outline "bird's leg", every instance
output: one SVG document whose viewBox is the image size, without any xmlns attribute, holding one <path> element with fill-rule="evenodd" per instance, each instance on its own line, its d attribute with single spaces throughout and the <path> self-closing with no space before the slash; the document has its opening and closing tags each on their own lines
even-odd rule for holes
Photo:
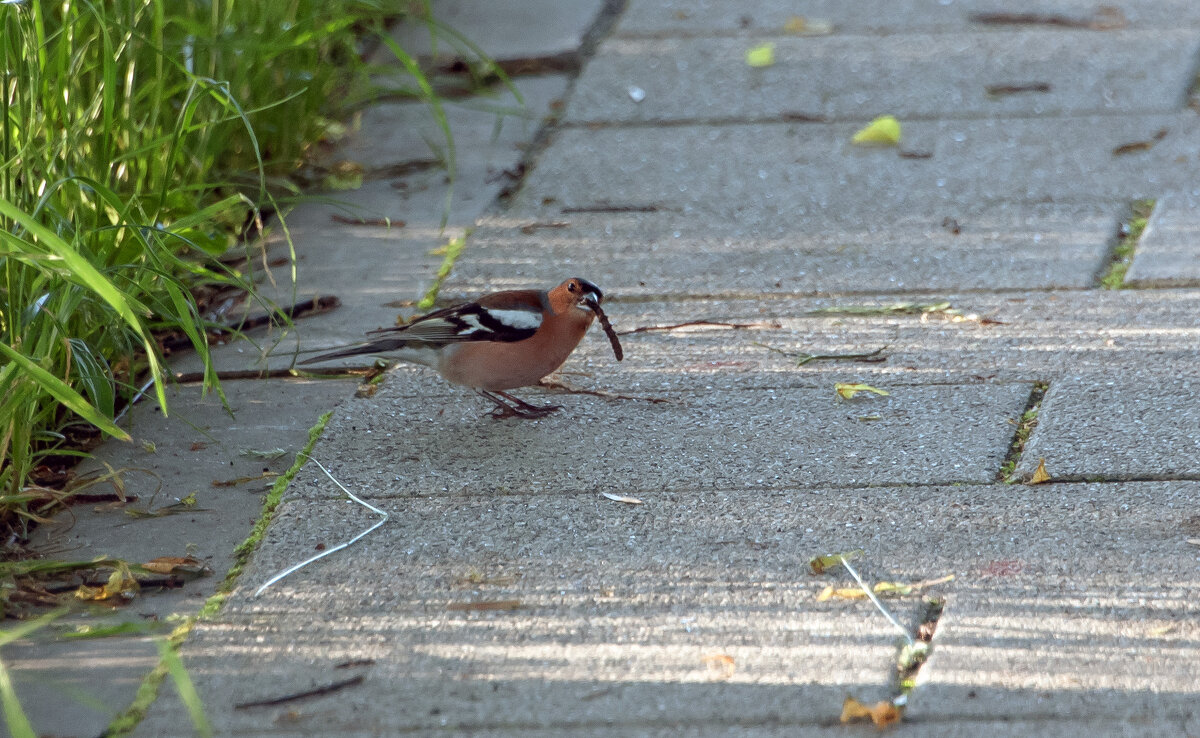
<svg viewBox="0 0 1200 738">
<path fill-rule="evenodd" d="M 528 403 L 516 397 L 509 393 L 501 391 L 497 391 L 498 394 L 516 405 L 520 409 L 533 414 L 537 417 L 545 416 L 561 408 L 561 405 L 549 405 L 539 406 Z"/>
<path fill-rule="evenodd" d="M 530 419 L 545 417 L 561 407 L 556 405 L 544 406 L 536 406 L 525 402 L 503 391 L 491 392 L 477 388 L 477 393 L 490 400 L 498 406 L 490 415 L 496 419 L 515 417 Z M 504 401 L 501 397 L 505 398 L 513 404 Z"/>
</svg>

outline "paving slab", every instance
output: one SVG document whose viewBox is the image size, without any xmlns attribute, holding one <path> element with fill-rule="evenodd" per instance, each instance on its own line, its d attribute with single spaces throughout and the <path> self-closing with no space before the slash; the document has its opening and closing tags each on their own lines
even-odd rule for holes
<svg viewBox="0 0 1200 738">
<path fill-rule="evenodd" d="M 1125 284 L 1130 287 L 1149 288 L 1190 285 L 1200 282 L 1200 199 L 1169 194 L 1158 199 L 1153 212 L 1137 245 L 1134 258 L 1126 277 Z"/>
<path fill-rule="evenodd" d="M 1200 690 L 1200 621 L 1196 604 L 1198 548 L 1186 540 L 1196 532 L 1195 500 L 1200 488 L 1194 481 L 1143 484 L 1053 485 L 1053 489 L 1016 487 L 1012 509 L 994 511 L 995 539 L 985 550 L 996 559 L 979 567 L 973 578 L 954 591 L 939 624 L 926 680 L 912 706 L 914 720 L 969 722 L 1003 715 L 1009 718 L 1047 721 L 1104 716 L 1127 721 L 1141 719 L 1146 730 L 1184 735 L 1198 726 L 1197 694 Z M 1054 512 L 1059 521 L 1044 526 L 1024 522 Z M 1152 728 L 1154 724 L 1189 728 Z M 1036 504 L 1050 508 L 1038 513 Z"/>
<path fill-rule="evenodd" d="M 1116 20 L 1099 12 L 1098 4 L 1092 0 L 1042 0 L 1036 3 L 1002 4 L 992 0 L 944 0 L 934 3 L 923 0 L 863 0 L 854 4 L 836 0 L 767 0 L 750 7 L 739 0 L 631 0 L 613 33 L 618 36 L 757 35 L 781 33 L 789 20 L 797 15 L 812 24 L 819 22 L 832 25 L 836 33 L 867 33 L 874 34 L 973 31 L 982 29 L 1011 30 L 1013 25 L 991 25 L 972 22 L 973 14 L 1002 12 L 1060 17 L 1087 22 Z M 1129 28 L 1174 28 L 1200 24 L 1200 8 L 1188 0 L 1152 0 L 1122 4 L 1119 9 Z M 1054 24 L 1017 26 L 1030 33 L 1056 30 Z"/>
<path fill-rule="evenodd" d="M 885 694 L 895 634 L 866 601 L 815 601 L 825 584 L 849 584 L 846 575 L 811 576 L 803 565 L 813 553 L 862 548 L 861 568 L 869 580 L 912 580 L 957 575 L 938 589 L 949 601 L 939 629 L 956 621 L 959 602 L 975 602 L 997 617 L 1038 607 L 1038 618 L 1090 623 L 1108 634 L 1108 674 L 1164 693 L 1097 700 L 1058 713 L 1082 718 L 1180 716 L 1183 702 L 1164 687 L 1195 664 L 1195 618 L 1188 616 L 1197 552 L 1185 544 L 1181 525 L 1197 492 L 1194 484 L 995 486 L 666 492 L 637 507 L 591 496 L 522 495 L 408 500 L 376 499 L 393 517 L 379 533 L 274 585 L 256 600 L 248 592 L 276 570 L 363 527 L 374 516 L 344 502 L 293 500 L 285 504 L 221 619 L 198 626 L 183 653 L 219 734 L 283 731 L 469 729 L 522 727 L 651 730 L 669 725 L 788 724 L 815 727 L 833 725 L 846 693 L 874 700 Z M 362 673 L 365 681 L 337 694 L 274 708 L 231 710 L 238 701 L 284 694 Z M 1020 655 L 1054 674 L 1075 666 L 1076 642 L 1048 638 L 1041 628 L 1019 634 L 1036 641 L 1036 649 Z M 183 714 L 169 692 L 153 707 L 139 734 L 151 735 Z M 919 597 L 888 601 L 902 622 L 913 624 L 923 601 Z M 986 647 L 1006 652 L 1018 648 L 1005 632 L 989 631 Z M 704 656 L 730 655 L 734 672 L 714 674 Z M 509 610 L 456 610 L 466 602 L 514 602 Z M 1171 645 L 1149 632 L 1161 622 L 1180 627 Z M 314 469 L 303 470 L 299 485 L 316 484 Z M 922 686 L 913 700 L 936 702 Z M 1070 706 L 1069 685 L 1053 687 Z M 1147 670 L 1135 653 L 1158 659 Z M 1105 681 L 1085 675 L 1085 690 Z M 340 662 L 366 661 L 356 668 L 335 668 Z"/>
<path fill-rule="evenodd" d="M 773 37 L 775 63 L 762 69 L 746 64 L 746 51 L 762 39 L 723 38 L 611 39 L 603 43 L 580 76 L 565 118 L 571 123 L 612 122 L 629 123 L 800 118 L 862 121 L 887 113 L 902 118 L 980 118 L 1178 111 L 1192 80 L 1200 36 L 1192 29 L 1116 31 L 1102 34 L 1059 31 L 1041 34 L 1007 33 L 902 34 L 865 40 L 858 36 Z M 1003 92 L 992 88 L 1034 86 L 1035 91 Z M 631 86 L 643 91 L 635 99 L 630 93 Z"/>
<path fill-rule="evenodd" d="M 553 285 L 568 273 L 586 276 L 620 299 L 671 296 L 731 296 L 930 291 L 1087 288 L 1108 264 L 1121 217 L 1127 212 L 1127 203 L 1111 203 L 978 207 L 942 206 L 898 215 L 893 221 L 840 225 L 819 217 L 789 218 L 784 213 L 723 215 L 702 211 L 571 213 L 529 218 L 504 214 L 485 217 L 474 232 L 446 288 L 466 294 L 494 289 L 497 282 Z"/>
<path fill-rule="evenodd" d="M 388 382 L 367 402 L 347 404 L 328 427 L 328 440 L 313 452 L 328 461 L 337 476 L 373 495 L 418 496 L 442 494 L 583 493 L 606 491 L 748 488 L 763 489 L 816 484 L 902 484 L 916 480 L 977 483 L 993 481 L 1011 441 L 1014 420 L 1023 412 L 1031 389 L 1027 383 L 888 387 L 892 394 L 874 401 L 842 402 L 831 388 L 741 387 L 735 390 L 712 391 L 701 376 L 656 404 L 582 396 L 554 396 L 564 410 L 538 422 L 494 421 L 481 415 L 481 400 L 412 394 L 397 382 Z M 655 429 L 647 433 L 628 433 L 629 428 Z"/>
<path fill-rule="evenodd" d="M 768 217 L 782 223 L 820 216 L 829 224 L 887 224 L 900 215 L 943 212 L 946 207 L 972 208 L 990 204 L 1079 203 L 1152 197 L 1167 191 L 1196 192 L 1194 142 L 1200 134 L 1200 118 L 1190 112 L 1178 115 L 1113 116 L 906 122 L 902 150 L 931 155 L 927 158 L 904 158 L 893 148 L 863 148 L 849 143 L 858 124 L 765 124 L 615 128 L 567 128 L 557 132 L 512 205 L 515 216 L 558 215 L 563 211 L 668 208 L 731 219 L 746 217 L 757 223 Z M 1115 147 L 1148 140 L 1165 127 L 1169 133 L 1148 151 L 1114 157 Z"/>
<path fill-rule="evenodd" d="M 490 179 L 504 185 L 502 172 L 515 166 L 522 156 L 524 146 L 535 137 L 547 117 L 560 105 L 567 88 L 568 76 L 559 75 L 519 76 L 512 81 L 519 98 L 507 88 L 481 92 L 463 100 L 448 100 L 441 103 L 452 135 L 457 168 L 456 177 L 472 182 Z M 325 157 L 328 161 L 350 161 L 362 164 L 368 173 L 388 174 L 436 162 L 440 165 L 447 164 L 449 144 L 432 108 L 421 102 L 385 102 L 370 106 L 363 111 L 353 132 Z"/>
<path fill-rule="evenodd" d="M 1052 382 L 1065 377 L 1090 377 L 1102 382 L 1123 374 L 1146 374 L 1150 363 L 1158 376 L 1200 379 L 1194 348 L 1200 341 L 1200 290 L 1132 291 L 1128 290 L 1053 293 L 885 295 L 818 299 L 653 301 L 609 305 L 606 310 L 618 331 L 640 331 L 622 336 L 626 359 L 618 365 L 600 334 L 587 336 L 559 378 L 577 387 L 640 396 L 668 397 L 701 386 L 715 390 L 804 387 L 831 392 L 835 382 L 866 382 L 880 386 L 945 383 L 971 386 L 989 382 Z M 849 314 L 842 312 L 908 304 L 945 305 L 955 314 Z M 865 361 L 822 359 L 799 363 L 807 355 L 865 354 L 881 351 Z M 537 400 L 558 401 L 559 395 L 547 395 Z M 696 320 L 715 324 L 679 325 Z M 681 326 L 670 330 L 645 329 Z"/>
<path fill-rule="evenodd" d="M 170 632 L 172 615 L 193 615 L 216 590 L 232 564 L 234 548 L 245 539 L 260 514 L 264 492 L 273 482 L 273 476 L 219 487 L 213 483 L 280 473 L 289 468 L 319 415 L 349 393 L 345 381 L 225 382 L 224 389 L 234 416 L 230 417 L 214 394 L 201 398 L 198 386 L 179 386 L 168 391 L 168 417 L 164 418 L 152 398 L 132 408 L 125 425 L 134 438 L 133 443 L 107 442 L 77 469 L 79 475 L 106 473 L 105 462 L 120 473 L 126 494 L 138 497 L 128 504 L 78 505 L 36 530 L 31 546 L 56 560 L 88 560 L 103 555 L 140 563 L 162 556 L 194 556 L 207 563 L 213 573 L 173 589 L 145 592 L 129 605 L 106 614 L 94 610 L 72 614 L 29 637 L 3 647 L 3 657 L 32 725 L 43 735 L 92 736 L 100 734 L 113 717 L 131 703 L 144 675 L 158 663 L 158 649 L 153 639 Z M 62 630 L 84 625 L 103 627 L 132 622 L 147 626 L 147 634 L 86 641 L 55 639 Z M 158 512 L 194 493 L 195 509 L 177 514 L 134 517 L 129 511 Z M 269 459 L 244 454 L 249 450 L 274 452 Z"/>
<path fill-rule="evenodd" d="M 411 17 L 393 28 L 390 35 L 408 54 L 448 63 L 459 57 L 474 61 L 480 57 L 455 37 L 466 39 L 495 61 L 559 58 L 576 54 L 590 28 L 605 5 L 604 0 L 495 0 L 482 4 L 465 0 L 439 0 L 431 4 L 433 27 L 419 18 Z M 377 63 L 395 63 L 395 58 L 387 48 L 380 48 L 372 58 Z"/>
<path fill-rule="evenodd" d="M 402 225 L 404 235 L 456 237 L 493 203 L 497 195 L 516 181 L 518 165 L 547 117 L 554 113 L 567 89 L 568 79 L 565 75 L 519 76 L 512 82 L 520 98 L 507 89 L 480 93 L 467 99 L 443 102 L 443 110 L 452 136 L 455 170 L 449 172 L 448 142 L 432 107 L 421 103 L 382 103 L 366 109 L 349 135 L 320 157 L 326 167 L 349 161 L 364 169 L 364 186 L 357 190 L 317 194 L 305 199 L 287 214 L 287 225 L 299 239 L 311 228 L 324 232 L 335 225 L 353 225 L 336 222 L 333 218 L 389 219 Z"/>
<path fill-rule="evenodd" d="M 1087 376 L 1068 376 L 1052 383 L 1040 411 L 1038 425 L 1027 446 L 1017 474 L 1031 475 L 1041 459 L 1045 459 L 1047 472 L 1058 479 L 1200 479 L 1200 411 L 1195 400 L 1200 392 L 1200 382 L 1194 374 L 1180 376 L 1151 366 L 1139 371 Z"/>
</svg>

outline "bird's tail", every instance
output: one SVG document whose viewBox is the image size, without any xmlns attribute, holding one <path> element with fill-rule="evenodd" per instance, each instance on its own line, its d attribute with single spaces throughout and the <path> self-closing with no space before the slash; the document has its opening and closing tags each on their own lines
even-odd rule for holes
<svg viewBox="0 0 1200 738">
<path fill-rule="evenodd" d="M 396 351 L 405 347 L 409 341 L 392 338 L 372 341 L 362 344 L 348 346 L 301 361 L 297 365 L 306 365 L 334 359 L 367 354 L 384 354 Z"/>
</svg>

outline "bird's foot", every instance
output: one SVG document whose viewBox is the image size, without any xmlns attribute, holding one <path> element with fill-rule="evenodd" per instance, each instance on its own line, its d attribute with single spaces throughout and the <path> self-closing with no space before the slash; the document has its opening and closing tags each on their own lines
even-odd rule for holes
<svg viewBox="0 0 1200 738">
<path fill-rule="evenodd" d="M 529 419 L 535 419 L 545 417 L 560 409 L 562 406 L 549 406 L 535 407 L 532 409 L 527 409 L 509 406 L 506 405 L 495 409 L 488 414 L 494 419 L 516 418 Z"/>
<path fill-rule="evenodd" d="M 503 419 L 515 417 L 525 419 L 535 419 L 545 417 L 560 409 L 561 405 L 550 405 L 540 406 L 531 404 L 519 399 L 508 393 L 500 391 L 492 392 L 479 390 L 478 393 L 495 403 L 496 407 L 489 415 L 494 419 Z M 507 403 L 501 397 L 509 401 Z"/>
</svg>

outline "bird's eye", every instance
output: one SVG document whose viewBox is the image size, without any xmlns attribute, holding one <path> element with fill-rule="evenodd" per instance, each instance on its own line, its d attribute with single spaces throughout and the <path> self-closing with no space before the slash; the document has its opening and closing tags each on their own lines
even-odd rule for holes
<svg viewBox="0 0 1200 738">
<path fill-rule="evenodd" d="M 576 292 L 577 290 L 577 285 L 573 282 L 567 284 L 568 291 L 572 292 Z"/>
</svg>

